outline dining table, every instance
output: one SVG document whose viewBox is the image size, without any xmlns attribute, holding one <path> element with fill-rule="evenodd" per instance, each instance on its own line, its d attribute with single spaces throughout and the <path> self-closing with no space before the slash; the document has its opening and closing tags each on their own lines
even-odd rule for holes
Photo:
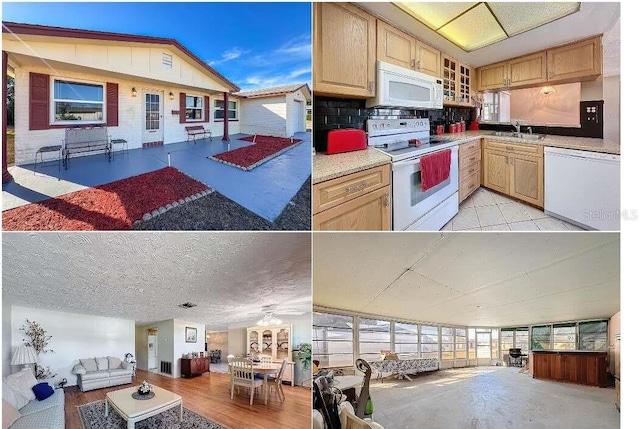
<svg viewBox="0 0 640 429">
<path fill-rule="evenodd" d="M 263 388 L 264 403 L 267 404 L 268 396 L 268 386 L 267 379 L 269 374 L 277 373 L 281 369 L 282 363 L 261 363 L 254 362 L 252 367 L 254 373 L 260 373 L 264 375 Z"/>
</svg>

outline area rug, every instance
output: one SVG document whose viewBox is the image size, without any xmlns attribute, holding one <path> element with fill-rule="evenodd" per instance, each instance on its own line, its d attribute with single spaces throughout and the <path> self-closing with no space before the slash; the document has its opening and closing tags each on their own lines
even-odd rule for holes
<svg viewBox="0 0 640 429">
<path fill-rule="evenodd" d="M 298 139 L 291 139 L 279 137 L 259 135 L 255 137 L 255 144 L 237 149 L 231 151 L 209 156 L 210 159 L 248 171 L 276 157 L 300 144 L 304 140 Z M 240 138 L 239 140 L 253 142 L 254 136 Z"/>
<path fill-rule="evenodd" d="M 183 422 L 179 421 L 179 407 L 175 407 L 164 412 L 135 424 L 135 429 L 226 429 L 225 427 L 206 418 L 188 409 L 183 408 Z M 83 429 L 127 429 L 127 422 L 110 407 L 109 413 L 107 417 L 104 416 L 105 405 L 103 401 L 97 401 L 78 406 L 78 410 Z"/>
<path fill-rule="evenodd" d="M 23 206 L 3 212 L 3 230 L 123 230 L 130 229 L 134 224 L 161 214 L 172 208 L 211 193 L 212 189 L 171 167 L 167 167 L 162 169 L 106 184 Z"/>
<path fill-rule="evenodd" d="M 211 372 L 222 373 L 228 373 L 229 371 L 228 364 L 218 363 L 216 364 L 210 364 L 210 370 Z"/>
</svg>

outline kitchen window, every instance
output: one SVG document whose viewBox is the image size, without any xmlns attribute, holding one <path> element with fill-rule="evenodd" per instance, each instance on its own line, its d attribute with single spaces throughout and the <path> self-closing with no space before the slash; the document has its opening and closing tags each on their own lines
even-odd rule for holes
<svg viewBox="0 0 640 429">
<path fill-rule="evenodd" d="M 320 367 L 330 367 L 353 366 L 354 362 L 353 349 L 354 336 L 353 327 L 353 317 L 333 314 L 314 312 L 313 319 L 313 354 L 314 358 L 320 361 Z"/>
<path fill-rule="evenodd" d="M 368 361 L 380 360 L 381 350 L 391 350 L 391 323 L 388 321 L 359 318 L 359 336 L 358 340 L 359 352 L 359 357 Z"/>
<path fill-rule="evenodd" d="M 553 350 L 576 350 L 576 323 L 571 323 L 569 324 L 563 324 L 553 325 Z"/>
<path fill-rule="evenodd" d="M 538 350 L 551 349 L 551 328 L 550 324 L 545 326 L 533 326 L 531 332 L 531 350 Z"/>
<path fill-rule="evenodd" d="M 396 354 L 400 354 L 404 357 L 411 357 L 413 358 L 418 357 L 419 353 L 418 348 L 418 325 L 395 322 L 394 325 L 394 342 Z"/>
<path fill-rule="evenodd" d="M 421 325 L 421 358 L 432 358 L 439 359 L 440 347 L 439 343 L 438 326 L 433 326 Z"/>
<path fill-rule="evenodd" d="M 442 361 L 449 361 L 453 360 L 454 356 L 454 328 L 448 327 L 442 327 L 441 345 L 442 351 Z"/>
<path fill-rule="evenodd" d="M 215 119 L 219 120 L 224 119 L 224 100 L 215 100 L 214 105 L 215 110 L 214 114 Z M 238 119 L 238 106 L 236 101 L 228 101 L 228 108 L 229 112 L 228 119 L 233 120 Z"/>
<path fill-rule="evenodd" d="M 579 340 L 579 350 L 606 351 L 608 346 L 608 321 L 594 321 L 592 322 L 581 322 L 578 324 Z"/>
<path fill-rule="evenodd" d="M 204 97 L 200 96 L 186 95 L 186 121 L 203 121 L 205 117 L 204 112 Z"/>
<path fill-rule="evenodd" d="M 104 123 L 106 115 L 105 98 L 105 84 L 99 83 L 92 83 L 58 78 L 52 80 L 52 124 L 89 124 Z"/>
<path fill-rule="evenodd" d="M 459 328 L 455 330 L 455 336 L 456 350 L 455 359 L 467 359 L 467 333 L 466 329 L 461 329 Z"/>
</svg>

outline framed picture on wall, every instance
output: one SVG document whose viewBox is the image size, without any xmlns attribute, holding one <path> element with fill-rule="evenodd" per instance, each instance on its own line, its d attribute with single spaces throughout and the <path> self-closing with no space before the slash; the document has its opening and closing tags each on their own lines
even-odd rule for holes
<svg viewBox="0 0 640 429">
<path fill-rule="evenodd" d="M 196 343 L 197 341 L 197 328 L 189 327 L 185 327 L 185 339 L 186 343 Z"/>
</svg>

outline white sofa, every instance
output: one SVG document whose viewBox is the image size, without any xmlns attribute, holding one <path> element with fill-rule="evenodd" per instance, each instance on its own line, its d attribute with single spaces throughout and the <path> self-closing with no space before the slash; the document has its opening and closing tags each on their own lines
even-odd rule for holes
<svg viewBox="0 0 640 429">
<path fill-rule="evenodd" d="M 103 357 L 99 358 L 80 359 L 78 364 L 74 366 L 72 371 L 77 377 L 77 383 L 79 388 L 84 392 L 91 390 L 132 383 L 133 375 L 133 364 L 127 362 L 115 357 Z"/>
<path fill-rule="evenodd" d="M 64 429 L 65 425 L 65 398 L 63 389 L 55 389 L 53 395 L 41 401 L 34 399 L 30 400 L 20 391 L 16 390 L 9 385 L 8 380 L 9 377 L 3 379 L 2 392 L 3 401 L 5 401 L 13 407 L 19 414 L 19 418 L 10 425 L 8 429 Z"/>
</svg>

